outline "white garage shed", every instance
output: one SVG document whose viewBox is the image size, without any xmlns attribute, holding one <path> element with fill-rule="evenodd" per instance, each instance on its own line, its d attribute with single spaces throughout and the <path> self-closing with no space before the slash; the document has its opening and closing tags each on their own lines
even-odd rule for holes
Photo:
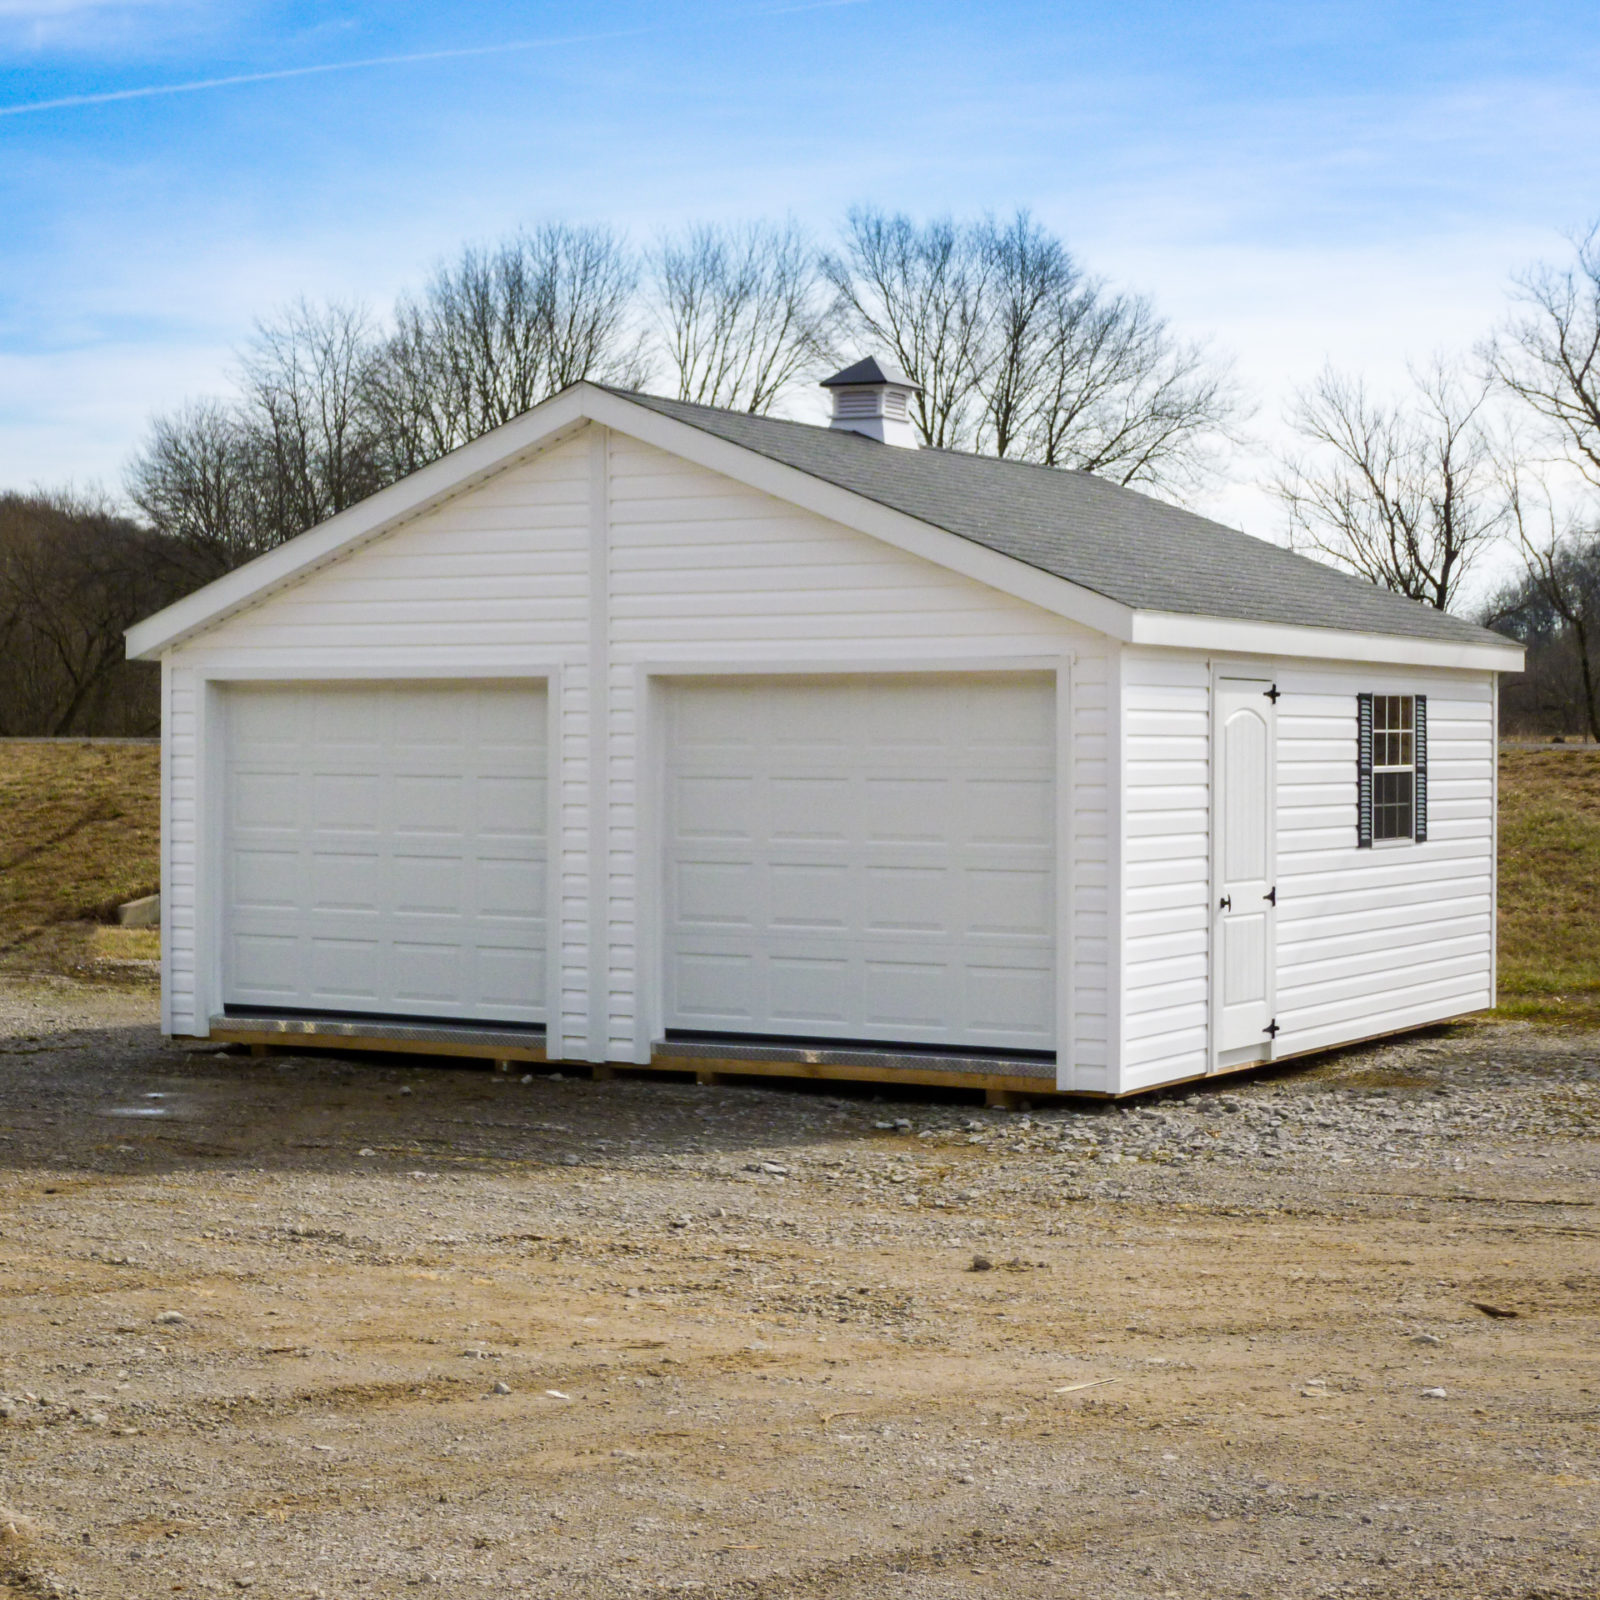
<svg viewBox="0 0 1600 1600">
<path fill-rule="evenodd" d="M 1522 663 L 1513 643 L 1186 512 L 1086 475 L 914 447 L 904 420 L 909 382 L 870 360 L 834 378 L 831 428 L 761 418 L 581 384 L 132 629 L 130 653 L 163 664 L 163 1026 L 174 1035 L 472 1053 L 498 1058 L 843 1076 L 1120 1095 L 1445 1019 L 1494 1004 L 1496 681 Z"/>
</svg>

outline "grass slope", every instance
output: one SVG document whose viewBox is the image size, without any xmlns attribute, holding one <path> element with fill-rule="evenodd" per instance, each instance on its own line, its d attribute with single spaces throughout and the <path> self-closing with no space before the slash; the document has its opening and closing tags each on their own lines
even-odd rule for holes
<svg viewBox="0 0 1600 1600">
<path fill-rule="evenodd" d="M 159 873 L 159 764 L 156 746 L 0 741 L 0 966 L 37 971 L 104 972 L 105 958 L 153 956 L 156 936 L 104 927 L 116 904 L 156 890 Z M 1541 1020 L 1600 1026 L 1600 751 L 1581 747 L 1506 750 L 1501 757 L 1500 986 L 1503 1013 Z"/>
<path fill-rule="evenodd" d="M 1600 1027 L 1600 751 L 1588 746 L 1503 751 L 1501 759 L 1500 820 L 1500 1001 L 1505 1014 Z"/>
<path fill-rule="evenodd" d="M 13 970 L 80 972 L 95 970 L 106 958 L 141 958 L 155 954 L 155 936 L 103 926 L 120 903 L 155 891 L 159 883 L 159 752 L 154 744 L 104 744 L 0 740 L 0 964 Z"/>
</svg>

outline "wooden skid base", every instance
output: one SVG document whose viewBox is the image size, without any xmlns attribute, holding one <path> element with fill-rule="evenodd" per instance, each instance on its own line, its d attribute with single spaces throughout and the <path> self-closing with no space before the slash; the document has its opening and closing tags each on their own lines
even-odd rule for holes
<svg viewBox="0 0 1600 1600">
<path fill-rule="evenodd" d="M 216 1042 L 249 1046 L 252 1055 L 330 1050 L 482 1059 L 497 1063 L 542 1063 L 547 1059 L 543 1045 L 518 1046 L 505 1043 L 460 1042 L 440 1039 L 412 1040 L 375 1035 L 328 1034 L 303 1034 L 214 1026 L 207 1037 Z"/>
<path fill-rule="evenodd" d="M 730 1077 L 766 1077 L 958 1088 L 983 1091 L 989 1105 L 1013 1109 L 1023 1099 L 1035 1100 L 1053 1097 L 1057 1092 L 1052 1079 L 972 1071 L 956 1071 L 870 1064 L 831 1064 L 802 1060 L 748 1059 L 673 1055 L 659 1051 L 649 1064 L 558 1062 L 551 1065 L 575 1073 L 588 1066 L 596 1080 L 610 1079 L 621 1073 L 661 1072 L 692 1075 L 699 1084 L 714 1085 Z M 214 1026 L 208 1036 L 216 1042 L 248 1046 L 252 1055 L 330 1050 L 480 1059 L 493 1063 L 498 1070 L 509 1071 L 512 1064 L 546 1063 L 543 1047 L 515 1048 L 502 1043 L 394 1039 L 378 1034 L 294 1035 L 276 1031 Z"/>
</svg>

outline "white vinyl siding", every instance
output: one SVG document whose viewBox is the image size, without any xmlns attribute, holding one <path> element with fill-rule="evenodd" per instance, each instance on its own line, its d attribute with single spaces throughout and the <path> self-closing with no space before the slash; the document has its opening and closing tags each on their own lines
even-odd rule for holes
<svg viewBox="0 0 1600 1600">
<path fill-rule="evenodd" d="M 1276 682 L 1276 817 L 1275 1055 L 1288 1056 L 1493 1005 L 1494 681 L 1487 673 L 1407 671 L 1277 660 L 1217 669 Z M 1120 682 L 1125 830 L 1122 848 L 1122 1045 L 1119 1087 L 1124 1092 L 1209 1071 L 1211 926 L 1210 807 L 1211 660 L 1197 652 L 1125 652 Z M 1356 843 L 1358 693 L 1427 694 L 1429 718 L 1429 837 L 1423 844 L 1358 849 Z"/>
<path fill-rule="evenodd" d="M 1122 896 L 1123 946 L 1121 1090 L 1205 1072 L 1209 1039 L 1210 881 L 1210 778 L 1211 678 L 1207 658 L 1191 652 L 1144 654 L 1129 651 L 1122 658 L 1124 840 Z"/>
<path fill-rule="evenodd" d="M 1493 1004 L 1494 785 L 1496 753 L 1492 679 L 1486 674 L 1444 674 L 1289 664 L 1279 674 L 1278 735 L 1278 1053 L 1298 1052 L 1452 1016 Z M 1421 844 L 1356 848 L 1357 695 L 1363 691 L 1428 696 L 1428 839 Z"/>
</svg>

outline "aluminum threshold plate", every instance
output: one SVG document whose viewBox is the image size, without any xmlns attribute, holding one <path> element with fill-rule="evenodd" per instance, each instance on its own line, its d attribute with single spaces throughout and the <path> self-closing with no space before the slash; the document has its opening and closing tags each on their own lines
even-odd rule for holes
<svg viewBox="0 0 1600 1600">
<path fill-rule="evenodd" d="M 209 1025 L 213 1034 L 235 1031 L 258 1033 L 273 1032 L 295 1039 L 350 1038 L 475 1045 L 542 1046 L 546 1034 L 542 1027 L 495 1028 L 468 1024 L 414 1023 L 399 1019 L 377 1018 L 363 1019 L 273 1016 L 230 1013 L 212 1016 Z"/>
<path fill-rule="evenodd" d="M 1054 1062 L 1022 1057 L 947 1055 L 892 1050 L 832 1049 L 725 1039 L 721 1040 L 657 1040 L 652 1049 L 653 1060 L 659 1064 L 672 1059 L 711 1059 L 735 1063 L 740 1060 L 831 1066 L 890 1069 L 900 1071 L 942 1072 L 1036 1078 L 1054 1084 L 1057 1072 Z"/>
</svg>

